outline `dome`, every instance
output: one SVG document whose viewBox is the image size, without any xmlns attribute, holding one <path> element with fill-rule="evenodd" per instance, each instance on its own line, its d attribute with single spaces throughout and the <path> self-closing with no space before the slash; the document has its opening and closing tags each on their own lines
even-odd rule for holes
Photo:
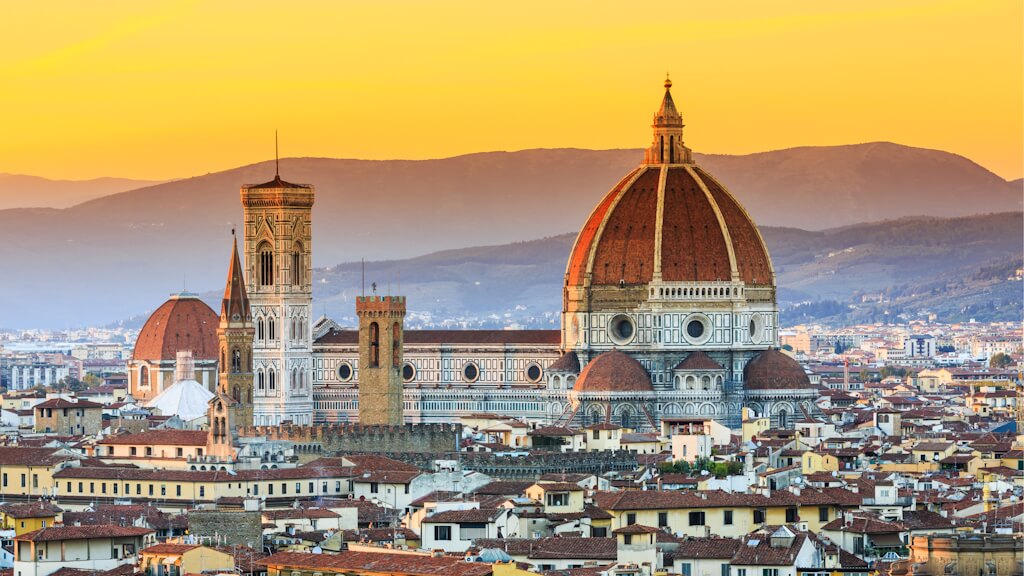
<svg viewBox="0 0 1024 576">
<path fill-rule="evenodd" d="M 647 372 L 641 364 L 630 356 L 618 350 L 611 350 L 596 357 L 584 368 L 574 385 L 574 392 L 649 392 L 653 390 L 650 378 Z"/>
<path fill-rule="evenodd" d="M 149 317 L 138 336 L 133 353 L 133 360 L 159 361 L 175 360 L 178 351 L 191 350 L 196 361 L 216 360 L 218 352 L 218 340 L 216 334 L 219 318 L 215 312 L 195 295 L 185 293 L 172 296 Z"/>
<path fill-rule="evenodd" d="M 145 407 L 158 409 L 162 415 L 167 416 L 176 415 L 186 422 L 206 415 L 209 400 L 215 395 L 196 380 L 183 380 L 176 383 L 146 403 Z"/>
<path fill-rule="evenodd" d="M 769 349 L 756 356 L 748 362 L 744 370 L 744 389 L 749 390 L 813 389 L 814 388 L 803 368 L 796 360 L 776 349 Z"/>
<path fill-rule="evenodd" d="M 749 285 L 773 285 L 774 276 L 768 252 L 755 225 L 742 207 L 722 185 L 697 165 L 643 165 L 628 174 L 598 204 L 579 233 L 568 262 L 566 280 L 569 286 L 598 286 L 640 285 L 650 283 L 658 271 L 663 282 L 699 282 L 739 280 Z"/>
<path fill-rule="evenodd" d="M 671 82 L 666 82 L 664 99 L 653 121 L 654 141 L 646 151 L 643 163 L 624 177 L 596 206 L 579 233 L 567 264 L 566 284 L 569 289 L 605 286 L 647 285 L 657 278 L 662 282 L 687 282 L 740 281 L 749 286 L 773 286 L 774 274 L 768 252 L 757 228 L 744 209 L 720 182 L 694 163 L 690 149 L 683 145 L 683 122 L 670 93 Z"/>
</svg>

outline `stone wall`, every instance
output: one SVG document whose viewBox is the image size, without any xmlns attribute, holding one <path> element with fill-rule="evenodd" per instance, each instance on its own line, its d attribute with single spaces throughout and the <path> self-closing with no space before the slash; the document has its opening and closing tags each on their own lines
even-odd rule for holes
<svg viewBox="0 0 1024 576">
<path fill-rule="evenodd" d="M 263 531 L 261 512 L 255 511 L 193 510 L 188 513 L 188 524 L 189 534 L 201 538 L 211 538 L 214 544 L 229 545 L 244 545 L 261 550 L 263 545 L 262 535 Z"/>
<path fill-rule="evenodd" d="M 456 451 L 462 435 L 462 426 L 458 424 L 407 424 L 400 426 L 365 426 L 357 424 L 333 424 L 329 425 L 304 426 L 286 425 L 276 427 L 254 426 L 239 429 L 239 437 L 263 437 L 273 440 L 286 440 L 296 443 L 300 452 L 319 452 L 322 456 L 340 452 L 442 453 Z"/>
</svg>

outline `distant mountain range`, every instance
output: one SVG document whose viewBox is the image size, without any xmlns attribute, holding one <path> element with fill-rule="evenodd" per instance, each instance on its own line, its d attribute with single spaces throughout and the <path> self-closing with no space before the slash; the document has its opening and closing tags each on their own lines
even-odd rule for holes
<svg viewBox="0 0 1024 576">
<path fill-rule="evenodd" d="M 160 183 L 162 181 L 153 181 L 106 177 L 87 180 L 55 180 L 34 176 L 0 173 L 0 210 L 15 208 L 64 208 L 100 197 Z"/>
<path fill-rule="evenodd" d="M 227 171 L 150 186 L 99 198 L 65 209 L 0 209 L 0 257 L 7 280 L 0 289 L 0 327 L 57 327 L 102 323 L 153 309 L 180 287 L 209 290 L 223 283 L 232 226 L 241 222 L 238 185 L 271 179 L 272 163 L 264 162 Z M 314 263 L 320 267 L 358 259 L 385 260 L 474 245 L 495 245 L 551 236 L 577 229 L 603 194 L 642 157 L 639 150 L 556 150 L 480 153 L 435 161 L 371 161 L 307 158 L 281 160 L 281 175 L 290 181 L 314 183 L 318 190 L 314 211 Z M 959 155 L 884 143 L 834 147 L 800 148 L 742 156 L 698 155 L 697 161 L 729 186 L 760 226 L 788 226 L 812 230 L 849 225 L 866 220 L 912 216 L 956 216 L 1021 209 L 1021 189 Z"/>
</svg>

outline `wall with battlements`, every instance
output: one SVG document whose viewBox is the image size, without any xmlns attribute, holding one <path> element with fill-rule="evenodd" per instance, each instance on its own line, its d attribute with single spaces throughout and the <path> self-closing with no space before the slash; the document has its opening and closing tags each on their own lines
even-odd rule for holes
<svg viewBox="0 0 1024 576">
<path fill-rule="evenodd" d="M 239 437 L 263 437 L 273 440 L 284 440 L 296 443 L 300 449 L 314 447 L 323 455 L 339 452 L 439 453 L 457 451 L 462 434 L 462 424 L 407 424 L 399 426 L 375 426 L 355 424 L 337 424 L 308 426 L 286 425 L 279 426 L 250 426 L 239 429 Z"/>
</svg>

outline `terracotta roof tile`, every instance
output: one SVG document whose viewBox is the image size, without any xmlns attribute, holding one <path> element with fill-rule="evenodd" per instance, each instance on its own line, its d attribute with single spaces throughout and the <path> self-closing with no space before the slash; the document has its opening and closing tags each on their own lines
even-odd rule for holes
<svg viewBox="0 0 1024 576">
<path fill-rule="evenodd" d="M 406 574 L 412 576 L 489 576 L 493 570 L 491 565 L 485 563 L 465 562 L 460 558 L 386 553 L 346 551 L 338 554 L 317 554 L 294 552 L 279 552 L 259 562 L 261 566 L 276 567 L 283 569 L 304 569 L 339 572 L 348 571 L 362 571 L 370 573 L 395 574 Z"/>
<path fill-rule="evenodd" d="M 86 539 L 110 537 L 118 537 L 141 536 L 155 531 L 148 528 L 131 527 L 111 525 L 92 525 L 90 526 L 62 526 L 50 527 L 26 533 L 14 538 L 20 541 L 53 541 Z"/>
</svg>

